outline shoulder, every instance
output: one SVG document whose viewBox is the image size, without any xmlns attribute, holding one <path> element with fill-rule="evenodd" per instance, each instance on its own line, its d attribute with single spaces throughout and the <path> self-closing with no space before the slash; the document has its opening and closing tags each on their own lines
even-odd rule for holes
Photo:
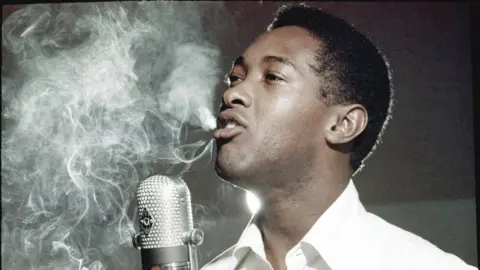
<svg viewBox="0 0 480 270">
<path fill-rule="evenodd" d="M 445 252 L 433 244 L 421 237 L 398 227 L 371 213 L 366 213 L 364 220 L 365 221 L 361 227 L 362 235 L 358 243 L 364 243 L 369 248 L 363 249 L 365 258 L 370 258 L 379 263 L 380 269 L 434 269 L 439 270 L 456 269 L 460 270 L 477 269 L 468 265 L 457 256 Z"/>
<path fill-rule="evenodd" d="M 232 255 L 233 255 L 233 251 L 235 247 L 235 245 L 233 245 L 209 262 L 202 267 L 201 270 L 224 270 L 233 269 L 233 264 L 234 266 L 235 261 Z"/>
</svg>

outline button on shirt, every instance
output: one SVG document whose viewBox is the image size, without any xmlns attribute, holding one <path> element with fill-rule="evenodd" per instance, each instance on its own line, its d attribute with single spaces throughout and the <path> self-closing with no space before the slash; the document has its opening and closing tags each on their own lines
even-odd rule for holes
<svg viewBox="0 0 480 270">
<path fill-rule="evenodd" d="M 422 238 L 397 227 L 366 211 L 359 199 L 358 193 L 352 181 L 350 181 L 347 187 L 337 199 L 316 222 L 299 243 L 292 248 L 287 254 L 285 260 L 286 265 L 289 270 L 428 270 L 469 270 L 478 268 L 468 265 L 455 255 L 446 253 Z M 245 229 L 236 245 L 230 248 L 202 268 L 202 270 L 274 270 L 267 260 L 260 230 L 255 223 L 251 222 Z"/>
</svg>

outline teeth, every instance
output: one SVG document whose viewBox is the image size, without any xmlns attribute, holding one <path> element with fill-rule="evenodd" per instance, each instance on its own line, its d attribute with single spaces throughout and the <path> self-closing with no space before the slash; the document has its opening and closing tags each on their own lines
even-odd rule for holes
<svg viewBox="0 0 480 270">
<path fill-rule="evenodd" d="M 228 122 L 225 127 L 226 128 L 233 128 L 237 126 L 238 125 L 234 122 Z"/>
</svg>

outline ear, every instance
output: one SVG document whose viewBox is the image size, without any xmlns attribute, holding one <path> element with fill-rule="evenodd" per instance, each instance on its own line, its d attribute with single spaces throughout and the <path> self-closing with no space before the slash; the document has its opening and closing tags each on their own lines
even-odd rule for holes
<svg viewBox="0 0 480 270">
<path fill-rule="evenodd" d="M 326 124 L 324 130 L 325 137 L 328 143 L 333 144 L 344 144 L 352 141 L 363 132 L 367 125 L 368 121 L 368 115 L 366 110 L 361 104 L 352 104 L 348 105 L 337 105 L 330 107 L 330 111 L 326 120 Z"/>
</svg>

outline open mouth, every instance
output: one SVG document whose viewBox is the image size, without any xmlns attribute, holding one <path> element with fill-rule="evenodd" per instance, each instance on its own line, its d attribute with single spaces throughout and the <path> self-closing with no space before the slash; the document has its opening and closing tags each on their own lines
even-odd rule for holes
<svg viewBox="0 0 480 270">
<path fill-rule="evenodd" d="M 236 136 L 242 133 L 245 129 L 246 124 L 244 120 L 239 116 L 231 111 L 232 110 L 228 110 L 223 112 L 218 119 L 218 129 L 213 133 L 213 137 L 218 140 L 231 140 Z"/>
<path fill-rule="evenodd" d="M 218 129 L 213 133 L 213 137 L 216 139 L 232 139 L 236 136 L 240 134 L 244 129 L 245 128 L 232 121 L 230 121 L 222 127 Z"/>
<path fill-rule="evenodd" d="M 234 121 L 229 121 L 225 126 L 224 128 L 227 129 L 231 129 L 236 127 L 237 126 L 239 125 Z"/>
</svg>

